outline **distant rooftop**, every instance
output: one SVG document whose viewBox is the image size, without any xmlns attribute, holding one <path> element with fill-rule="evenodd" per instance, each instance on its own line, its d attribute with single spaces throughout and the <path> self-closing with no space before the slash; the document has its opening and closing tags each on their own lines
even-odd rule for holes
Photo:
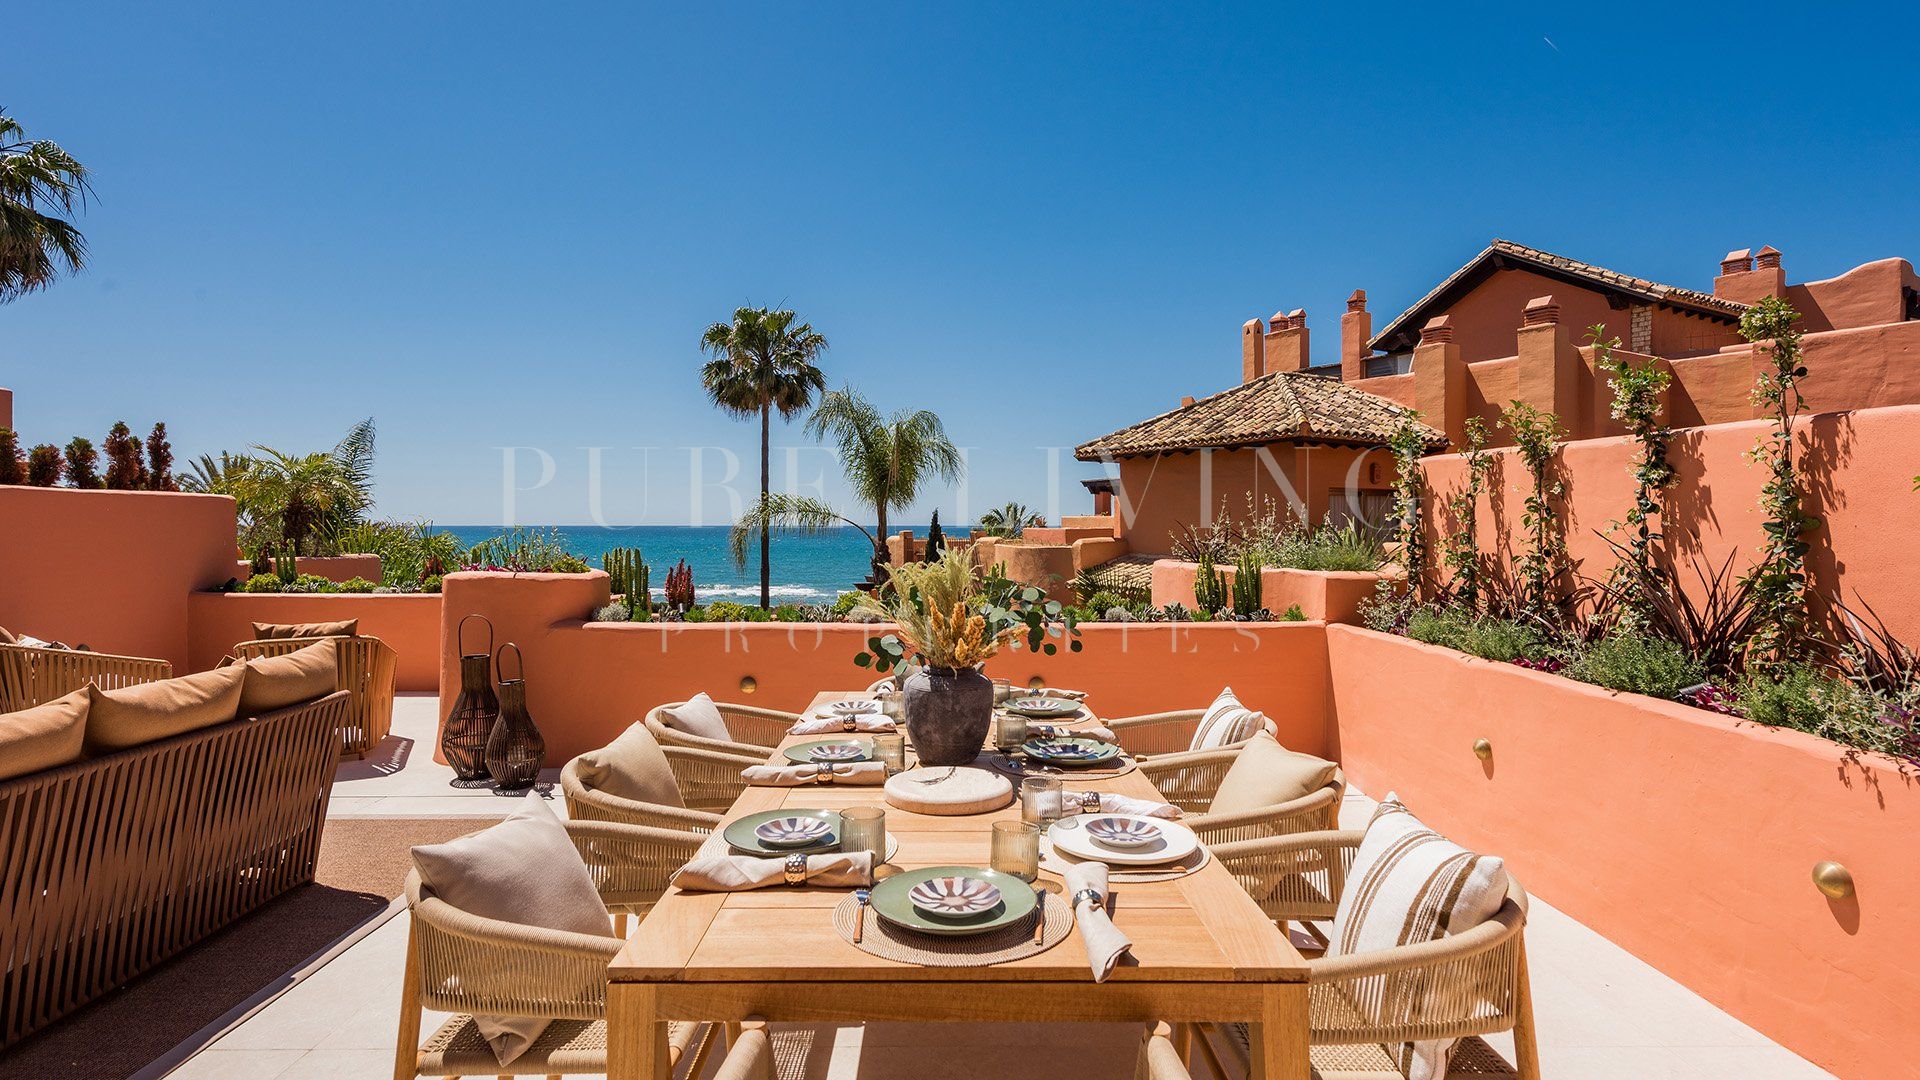
<svg viewBox="0 0 1920 1080">
<path fill-rule="evenodd" d="M 1281 442 L 1384 445 L 1411 411 L 1391 401 L 1324 376 L 1297 372 L 1271 372 L 1229 389 L 1091 441 L 1075 449 L 1078 460 L 1093 460 L 1205 449 L 1227 449 Z M 1446 436 L 1424 424 L 1419 426 L 1435 449 L 1446 445 Z"/>
</svg>

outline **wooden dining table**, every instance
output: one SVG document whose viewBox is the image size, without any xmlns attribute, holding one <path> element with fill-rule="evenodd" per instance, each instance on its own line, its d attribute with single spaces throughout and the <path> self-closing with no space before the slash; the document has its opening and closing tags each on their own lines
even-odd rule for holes
<svg viewBox="0 0 1920 1080">
<path fill-rule="evenodd" d="M 1105 982 L 1095 983 L 1078 932 L 1038 955 L 985 967 L 930 967 L 889 960 L 858 949 L 834 931 L 831 913 L 849 889 L 781 886 L 735 893 L 667 892 L 609 965 L 607 1025 L 609 1080 L 670 1080 L 666 1020 L 737 1021 L 757 1016 L 773 1022 L 1245 1022 L 1251 1024 L 1252 1075 L 1263 1080 L 1309 1078 L 1307 969 L 1302 957 L 1217 860 L 1173 881 L 1112 885 L 1112 921 L 1132 942 L 1131 953 Z M 1018 819 L 1019 801 L 990 814 L 935 816 L 906 812 L 887 804 L 880 786 L 747 787 L 726 814 L 726 820 L 773 809 L 885 807 L 887 832 L 900 843 L 892 864 L 904 869 L 946 865 L 987 866 L 992 821 Z M 1158 798 L 1151 782 L 1137 771 L 1091 782 L 1067 779 L 1067 788 Z M 809 714 L 834 701 L 866 696 L 860 692 L 817 694 Z M 1059 877 L 1042 870 L 1042 884 L 1059 893 Z M 788 737 L 781 748 L 822 736 Z"/>
</svg>

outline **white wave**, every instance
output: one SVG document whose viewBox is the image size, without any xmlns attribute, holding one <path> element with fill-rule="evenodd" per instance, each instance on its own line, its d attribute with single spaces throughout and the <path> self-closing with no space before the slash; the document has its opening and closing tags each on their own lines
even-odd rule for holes
<svg viewBox="0 0 1920 1080">
<path fill-rule="evenodd" d="M 743 597 L 759 598 L 759 585 L 709 584 L 695 586 L 696 599 Z M 834 598 L 838 594 L 806 586 L 796 585 L 774 584 L 769 589 L 770 597 L 799 599 Z"/>
</svg>

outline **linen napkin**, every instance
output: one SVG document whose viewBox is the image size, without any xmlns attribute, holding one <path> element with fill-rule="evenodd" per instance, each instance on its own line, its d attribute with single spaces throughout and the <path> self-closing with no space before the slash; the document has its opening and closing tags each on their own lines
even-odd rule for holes
<svg viewBox="0 0 1920 1080">
<path fill-rule="evenodd" d="M 671 884 L 686 891 L 743 891 L 785 883 L 785 859 L 730 855 L 696 857 L 674 873 Z M 807 859 L 806 881 L 808 885 L 845 887 L 872 884 L 872 856 L 869 851 L 811 854 Z"/>
<path fill-rule="evenodd" d="M 1132 946 L 1130 940 L 1113 925 L 1102 903 L 1108 891 L 1108 868 L 1104 863 L 1084 862 L 1070 867 L 1063 876 L 1066 895 L 1072 900 L 1084 890 L 1091 889 L 1097 892 L 1102 902 L 1097 902 L 1091 897 L 1074 901 L 1076 923 L 1085 947 L 1095 982 L 1105 982 L 1122 956 L 1126 955 Z"/>
<path fill-rule="evenodd" d="M 1097 813 L 1138 815 L 1166 819 L 1177 819 L 1183 815 L 1181 809 L 1170 804 L 1112 793 L 1099 793 L 1099 805 Z M 1072 796 L 1067 799 L 1068 807 L 1078 807 L 1082 805 Z"/>
<path fill-rule="evenodd" d="M 789 730 L 789 735 L 805 735 L 829 733 L 842 733 L 846 731 L 845 718 L 837 715 L 817 714 L 797 721 Z M 854 731 L 867 733 L 892 732 L 897 727 L 894 720 L 878 713 L 856 715 Z"/>
<path fill-rule="evenodd" d="M 854 785 L 876 785 L 884 783 L 886 776 L 885 763 L 874 761 L 846 763 L 831 763 L 829 778 L 821 779 L 822 764 L 815 764 L 751 766 L 743 770 L 742 777 L 750 786 L 789 787 L 809 785 L 817 783 L 834 783 Z"/>
<path fill-rule="evenodd" d="M 1118 744 L 1118 739 L 1112 729 L 1098 724 L 1082 728 L 1073 728 L 1068 726 L 1051 724 L 1030 724 L 1028 728 L 1029 736 L 1052 737 L 1087 737 L 1111 743 Z"/>
<path fill-rule="evenodd" d="M 1025 696 L 1055 697 L 1076 702 L 1083 702 L 1088 696 L 1088 692 L 1084 691 L 1060 688 L 1047 687 L 1037 691 L 1029 691 Z"/>
</svg>

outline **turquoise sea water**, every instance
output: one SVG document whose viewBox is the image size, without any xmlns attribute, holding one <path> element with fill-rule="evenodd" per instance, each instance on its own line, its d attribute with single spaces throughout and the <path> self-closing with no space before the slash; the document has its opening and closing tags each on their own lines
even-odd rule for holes
<svg viewBox="0 0 1920 1080">
<path fill-rule="evenodd" d="M 692 570 L 698 601 L 725 599 L 756 603 L 758 596 L 758 545 L 753 546 L 746 569 L 737 569 L 728 550 L 728 527 L 658 526 L 560 526 L 554 527 L 569 550 L 597 568 L 606 549 L 617 547 L 638 547 L 652 570 L 653 588 L 659 591 L 667 569 L 683 558 Z M 841 527 L 810 535 L 776 535 L 772 542 L 771 600 L 775 603 L 827 603 L 867 575 L 872 549 L 867 537 L 852 527 Z M 503 530 L 493 526 L 441 526 L 467 546 L 497 535 Z M 892 532 L 907 527 L 924 537 L 928 525 L 889 525 Z M 966 535 L 966 528 L 947 529 L 948 535 Z"/>
</svg>

